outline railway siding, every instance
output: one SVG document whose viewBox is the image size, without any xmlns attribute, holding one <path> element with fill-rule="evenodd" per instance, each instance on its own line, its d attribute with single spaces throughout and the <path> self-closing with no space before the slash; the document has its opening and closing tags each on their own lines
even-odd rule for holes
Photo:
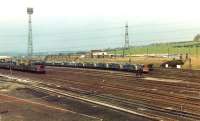
<svg viewBox="0 0 200 121">
<path fill-rule="evenodd" d="M 46 75 L 40 75 L 30 74 L 19 72 L 13 72 L 14 76 L 18 77 L 27 78 L 27 80 L 36 80 L 32 82 L 37 82 L 36 85 L 48 86 L 48 88 L 62 90 L 68 92 L 77 93 L 80 95 L 95 96 L 96 98 L 101 95 L 108 94 L 112 95 L 111 97 L 107 97 L 107 100 L 103 100 L 108 102 L 112 99 L 120 107 L 142 113 L 150 116 L 153 115 L 159 117 L 160 115 L 160 119 L 169 118 L 186 121 L 198 120 L 200 108 L 198 95 L 199 89 L 199 83 L 195 82 L 190 83 L 186 80 L 177 79 L 165 79 L 151 76 L 151 78 L 147 75 L 143 78 L 137 79 L 129 73 L 116 72 L 99 70 L 94 70 L 66 68 L 59 68 L 49 67 Z M 165 112 L 162 113 L 163 117 L 162 118 L 160 113 L 155 111 L 159 109 Z M 121 102 L 117 101 L 114 97 L 119 97 Z M 138 105 L 134 104 L 133 102 L 137 102 Z M 128 104 L 126 100 L 130 100 Z M 143 105 L 140 108 L 139 105 Z M 134 107 L 138 107 L 135 110 Z"/>
</svg>

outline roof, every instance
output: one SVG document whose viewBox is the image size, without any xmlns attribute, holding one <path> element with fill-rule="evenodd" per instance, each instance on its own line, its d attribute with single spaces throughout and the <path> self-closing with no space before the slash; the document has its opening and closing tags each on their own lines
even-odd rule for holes
<svg viewBox="0 0 200 121">
<path fill-rule="evenodd" d="M 101 50 L 91 50 L 91 52 L 104 52 Z"/>
<path fill-rule="evenodd" d="M 0 59 L 7 59 L 11 58 L 11 56 L 0 56 Z"/>
</svg>

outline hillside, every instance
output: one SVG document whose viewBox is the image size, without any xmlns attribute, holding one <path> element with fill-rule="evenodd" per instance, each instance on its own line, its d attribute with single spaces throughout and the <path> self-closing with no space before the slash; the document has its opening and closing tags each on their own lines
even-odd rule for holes
<svg viewBox="0 0 200 121">
<path fill-rule="evenodd" d="M 178 42 L 166 43 L 150 44 L 152 45 L 142 46 L 132 47 L 128 50 L 125 50 L 125 55 L 143 54 L 174 54 L 185 54 L 187 53 L 193 56 L 198 56 L 200 53 L 200 42 L 196 41 L 186 41 L 184 42 Z M 113 50 L 115 49 L 109 51 L 110 53 L 115 54 L 123 54 L 123 50 L 121 47 L 120 49 Z"/>
</svg>

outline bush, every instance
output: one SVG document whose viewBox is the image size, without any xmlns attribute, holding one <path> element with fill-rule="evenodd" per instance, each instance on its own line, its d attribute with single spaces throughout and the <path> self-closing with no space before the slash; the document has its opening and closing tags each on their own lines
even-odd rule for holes
<svg viewBox="0 0 200 121">
<path fill-rule="evenodd" d="M 161 67 L 165 67 L 165 66 L 167 63 L 169 67 L 176 68 L 177 65 L 184 65 L 184 62 L 181 60 L 171 60 L 173 61 L 168 61 L 161 64 Z"/>
</svg>

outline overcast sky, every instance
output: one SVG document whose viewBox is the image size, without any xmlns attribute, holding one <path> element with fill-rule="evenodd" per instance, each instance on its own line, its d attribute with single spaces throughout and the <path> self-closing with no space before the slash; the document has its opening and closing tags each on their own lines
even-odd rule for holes
<svg viewBox="0 0 200 121">
<path fill-rule="evenodd" d="M 124 34 L 124 25 L 127 21 L 129 25 L 130 41 L 132 45 L 141 45 L 145 43 L 173 41 L 182 41 L 190 39 L 200 31 L 200 19 L 199 10 L 200 0 L 0 0 L 0 44 L 1 52 L 26 52 L 27 48 L 27 19 L 26 8 L 29 6 L 34 8 L 33 21 L 33 35 L 34 51 L 38 52 L 41 51 L 45 52 L 48 51 L 70 51 L 103 48 L 119 47 L 123 46 Z"/>
</svg>

